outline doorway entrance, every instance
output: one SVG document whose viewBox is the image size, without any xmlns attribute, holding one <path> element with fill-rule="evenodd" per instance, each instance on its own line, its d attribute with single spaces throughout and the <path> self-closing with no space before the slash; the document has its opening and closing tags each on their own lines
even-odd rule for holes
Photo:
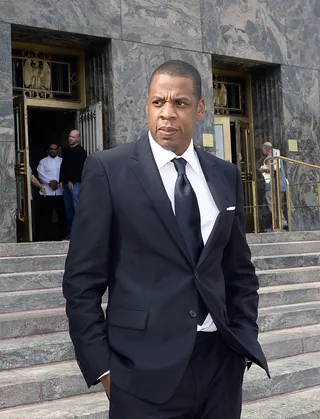
<svg viewBox="0 0 320 419">
<path fill-rule="evenodd" d="M 250 76 L 221 70 L 213 70 L 214 97 L 215 119 L 215 138 L 216 156 L 237 165 L 240 170 L 244 193 L 246 217 L 246 229 L 247 233 L 258 232 L 258 209 L 256 195 L 256 180 L 255 161 L 254 144 L 252 131 Z"/>
<path fill-rule="evenodd" d="M 44 107 L 28 106 L 28 100 L 23 96 L 18 96 L 13 100 L 16 158 L 17 210 L 17 238 L 18 242 L 41 240 L 43 227 L 41 223 L 41 207 L 39 203 L 39 189 L 32 186 L 31 178 L 32 174 L 37 177 L 37 168 L 40 160 L 47 156 L 48 146 L 53 143 L 58 144 L 60 157 L 62 149 L 68 145 L 68 133 L 73 129 L 78 129 L 80 133 L 81 143 L 89 154 L 103 149 L 101 103 L 82 109 L 58 109 L 51 107 Z M 57 218 L 54 213 L 52 223 L 57 222 Z"/>
</svg>

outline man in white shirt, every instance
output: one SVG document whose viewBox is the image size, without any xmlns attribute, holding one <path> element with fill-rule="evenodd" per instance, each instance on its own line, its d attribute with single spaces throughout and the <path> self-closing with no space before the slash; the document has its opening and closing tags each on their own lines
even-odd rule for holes
<svg viewBox="0 0 320 419">
<path fill-rule="evenodd" d="M 88 156 L 84 169 L 81 192 L 72 231 L 63 284 L 71 335 L 78 364 L 89 387 L 102 382 L 110 401 L 109 419 L 240 419 L 243 375 L 249 359 L 268 371 L 267 363 L 257 339 L 258 282 L 245 235 L 245 218 L 243 192 L 240 173 L 235 165 L 226 162 L 194 146 L 193 135 L 196 123 L 204 117 L 205 105 L 201 95 L 201 79 L 197 69 L 182 61 L 174 60 L 165 63 L 156 69 L 150 80 L 147 104 L 148 131 L 138 141 Z M 101 306 L 101 298 L 108 288 L 108 304 L 105 318 Z"/>
<path fill-rule="evenodd" d="M 39 227 L 40 235 L 39 239 L 45 241 L 64 238 L 66 235 L 66 221 L 63 197 L 63 193 L 59 186 L 60 167 L 63 160 L 58 156 L 59 148 L 58 144 L 53 143 L 49 145 L 48 152 L 48 156 L 41 160 L 37 168 L 38 177 L 46 192 L 40 190 L 40 210 L 41 226 Z M 53 225 L 52 218 L 55 211 L 58 224 L 58 231 Z"/>
</svg>

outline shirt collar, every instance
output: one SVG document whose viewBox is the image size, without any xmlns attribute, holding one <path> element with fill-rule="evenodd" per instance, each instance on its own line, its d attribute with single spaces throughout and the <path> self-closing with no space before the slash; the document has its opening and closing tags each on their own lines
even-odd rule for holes
<svg viewBox="0 0 320 419">
<path fill-rule="evenodd" d="M 177 156 L 175 153 L 160 146 L 153 138 L 149 130 L 148 134 L 150 145 L 156 164 L 159 170 L 175 158 L 179 157 L 184 158 L 187 162 L 198 175 L 200 172 L 199 161 L 197 157 L 196 151 L 195 151 L 193 142 L 192 138 L 188 149 L 181 156 Z"/>
</svg>

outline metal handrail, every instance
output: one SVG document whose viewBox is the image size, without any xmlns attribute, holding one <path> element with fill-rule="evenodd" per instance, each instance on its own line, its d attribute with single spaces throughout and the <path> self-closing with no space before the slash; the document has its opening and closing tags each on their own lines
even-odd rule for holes
<svg viewBox="0 0 320 419">
<path fill-rule="evenodd" d="M 279 161 L 281 160 L 286 161 L 291 164 L 295 164 L 306 167 L 320 170 L 320 166 L 309 163 L 304 162 L 286 157 L 282 156 L 271 156 L 273 157 L 268 157 L 264 160 L 264 164 L 266 167 L 270 161 L 270 166 L 275 164 L 276 168 L 276 190 L 274 183 L 274 177 L 270 169 L 270 187 L 271 191 L 272 211 L 272 227 L 274 231 L 280 231 L 283 229 L 282 216 L 282 204 L 280 182 L 280 166 Z M 286 199 L 287 203 L 288 230 L 292 231 L 291 201 L 290 184 L 287 178 L 285 178 L 287 185 Z M 278 218 L 276 215 L 276 211 L 275 192 L 277 192 L 277 208 Z"/>
<path fill-rule="evenodd" d="M 282 156 L 274 156 L 272 157 L 267 157 L 264 161 L 264 165 L 265 163 L 271 160 L 283 160 L 291 163 L 300 165 L 312 168 L 319 169 L 320 169 L 320 166 L 309 163 L 308 163 L 293 159 Z"/>
</svg>

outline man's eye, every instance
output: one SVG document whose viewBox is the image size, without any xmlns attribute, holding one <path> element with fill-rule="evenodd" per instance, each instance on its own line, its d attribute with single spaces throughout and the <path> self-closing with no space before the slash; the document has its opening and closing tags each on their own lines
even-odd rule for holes
<svg viewBox="0 0 320 419">
<path fill-rule="evenodd" d="M 177 101 L 177 105 L 180 106 L 187 106 L 187 103 L 183 101 Z"/>
<path fill-rule="evenodd" d="M 163 103 L 159 100 L 155 100 L 151 103 L 153 103 L 153 105 L 157 106 L 161 106 L 162 104 Z"/>
</svg>

